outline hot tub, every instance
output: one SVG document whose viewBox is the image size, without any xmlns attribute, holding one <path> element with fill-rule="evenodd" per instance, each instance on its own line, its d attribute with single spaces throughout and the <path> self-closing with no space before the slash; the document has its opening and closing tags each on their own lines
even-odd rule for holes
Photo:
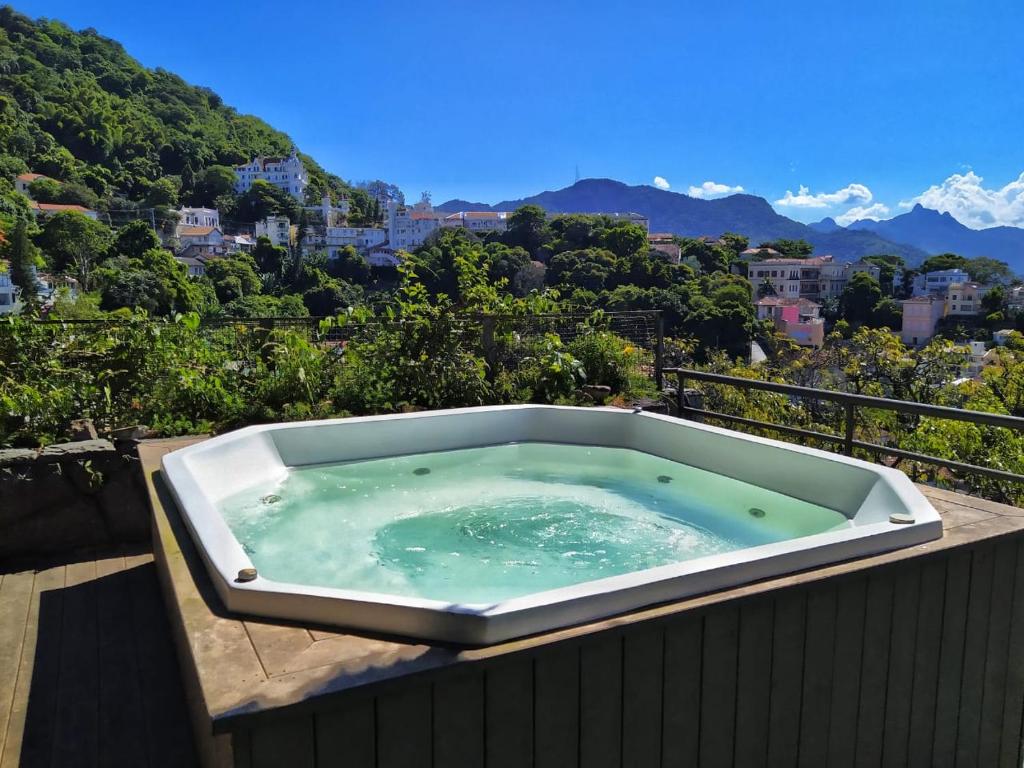
<svg viewBox="0 0 1024 768">
<path fill-rule="evenodd" d="M 229 610 L 242 613 L 465 644 L 485 644 L 565 626 L 789 572 L 922 543 L 942 536 L 939 515 L 903 473 L 859 460 L 668 417 L 615 409 L 527 405 L 477 408 L 248 427 L 166 455 L 163 471 L 217 591 Z"/>
</svg>

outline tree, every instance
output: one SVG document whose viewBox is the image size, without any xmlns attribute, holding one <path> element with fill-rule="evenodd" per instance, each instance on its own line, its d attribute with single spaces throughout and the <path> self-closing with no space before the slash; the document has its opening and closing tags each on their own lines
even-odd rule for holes
<svg viewBox="0 0 1024 768">
<path fill-rule="evenodd" d="M 301 297 L 297 295 L 291 294 L 281 297 L 262 295 L 250 295 L 235 299 L 224 305 L 223 310 L 228 316 L 247 318 L 298 317 L 308 316 L 309 312 Z"/>
<path fill-rule="evenodd" d="M 840 297 L 840 315 L 852 325 L 856 326 L 867 323 L 871 320 L 874 309 L 882 297 L 881 289 L 878 281 L 866 272 L 859 272 L 852 276 Z"/>
<path fill-rule="evenodd" d="M 236 178 L 233 168 L 221 165 L 211 165 L 196 174 L 193 189 L 187 201 L 194 206 L 217 207 L 222 198 L 233 197 Z"/>
<path fill-rule="evenodd" d="M 61 183 L 55 180 L 45 177 L 34 180 L 30 183 L 28 187 L 29 196 L 34 200 L 41 203 L 58 203 L 61 193 Z"/>
<path fill-rule="evenodd" d="M 770 248 L 780 253 L 782 257 L 789 258 L 805 259 L 811 256 L 813 252 L 813 245 L 802 239 L 789 239 L 781 238 L 773 241 L 763 242 L 757 247 L 762 248 Z"/>
<path fill-rule="evenodd" d="M 895 279 L 897 272 L 904 269 L 905 265 L 905 261 L 901 256 L 897 255 L 880 254 L 866 257 L 862 261 L 880 266 L 879 283 L 884 293 L 888 295 L 892 295 L 894 291 Z"/>
<path fill-rule="evenodd" d="M 982 297 L 980 302 L 985 314 L 1000 313 L 1004 310 L 1007 302 L 1007 293 L 1005 289 L 1002 285 L 996 285 L 991 289 Z"/>
<path fill-rule="evenodd" d="M 34 313 L 38 307 L 38 286 L 35 269 L 39 261 L 38 253 L 28 236 L 28 223 L 24 220 L 18 220 L 15 225 L 5 249 L 10 269 L 11 279 L 14 285 L 18 286 L 20 298 L 25 306 L 25 312 Z"/>
<path fill-rule="evenodd" d="M 637 254 L 643 254 L 646 258 L 646 253 L 648 249 L 648 235 L 642 226 L 628 222 L 622 222 L 604 230 L 601 240 L 601 245 L 615 254 L 620 258 L 628 258 Z"/>
<path fill-rule="evenodd" d="M 218 300 L 224 304 L 243 297 L 258 294 L 262 286 L 261 280 L 254 270 L 255 264 L 250 256 L 243 254 L 238 254 L 234 256 L 210 260 L 206 265 L 205 274 L 212 284 Z"/>
<path fill-rule="evenodd" d="M 967 260 L 966 269 L 972 281 L 985 284 L 1000 283 L 1007 284 L 1014 278 L 1013 272 L 1007 263 L 993 258 L 981 256 Z"/>
<path fill-rule="evenodd" d="M 358 286 L 354 286 L 329 276 L 318 269 L 316 277 L 316 284 L 303 294 L 302 299 L 310 314 L 314 316 L 329 316 L 337 314 L 346 308 L 356 306 L 362 301 L 362 289 Z"/>
<path fill-rule="evenodd" d="M 284 275 L 290 262 L 290 257 L 287 249 L 281 246 L 275 246 L 267 236 L 261 236 L 256 239 L 256 244 L 251 254 L 257 270 L 262 274 L 268 274 L 280 277 Z"/>
<path fill-rule="evenodd" d="M 148 223 L 136 220 L 120 228 L 117 232 L 110 250 L 112 256 L 121 255 L 135 259 L 141 259 L 147 251 L 162 246 L 159 239 Z"/>
<path fill-rule="evenodd" d="M 924 260 L 918 269 L 921 274 L 926 274 L 930 272 L 940 271 L 954 269 L 966 269 L 968 265 L 968 260 L 961 256 L 951 253 L 945 253 L 933 256 Z"/>
<path fill-rule="evenodd" d="M 176 261 L 170 252 L 157 248 L 146 251 L 139 259 L 120 256 L 105 260 L 96 271 L 96 281 L 101 293 L 101 309 L 108 311 L 120 308 L 142 308 L 152 315 L 167 315 L 176 312 L 206 312 L 211 301 L 216 305 L 216 299 L 206 295 L 201 285 L 190 280 L 185 266 Z"/>
<path fill-rule="evenodd" d="M 346 282 L 359 285 L 366 285 L 371 281 L 372 270 L 368 262 L 353 246 L 349 245 L 337 253 L 334 258 L 329 260 L 327 265 L 329 274 Z"/>
<path fill-rule="evenodd" d="M 111 242 L 111 234 L 109 228 L 81 213 L 72 211 L 58 213 L 48 218 L 36 241 L 47 257 L 51 268 L 58 272 L 74 272 L 82 289 L 86 291 L 91 289 L 93 268 L 106 254 Z"/>
<path fill-rule="evenodd" d="M 143 205 L 148 208 L 175 208 L 178 204 L 179 184 L 167 177 L 163 177 L 153 182 L 149 188 L 143 201 Z"/>
<path fill-rule="evenodd" d="M 269 216 L 280 215 L 288 217 L 291 221 L 297 221 L 299 213 L 299 207 L 295 199 L 285 191 L 261 179 L 254 180 L 251 187 L 238 198 L 234 214 L 240 221 L 249 222 L 261 221 Z"/>
<path fill-rule="evenodd" d="M 902 313 L 902 306 L 892 298 L 886 297 L 878 301 L 872 310 L 870 324 L 875 327 L 886 328 L 895 330 L 901 327 Z"/>
<path fill-rule="evenodd" d="M 681 248 L 681 259 L 695 258 L 700 265 L 702 273 L 708 275 L 717 272 L 728 272 L 733 259 L 732 251 L 725 247 L 716 244 L 712 244 L 702 239 L 686 238 Z"/>
<path fill-rule="evenodd" d="M 530 265 L 531 261 L 529 253 L 523 248 L 519 246 L 510 247 L 500 243 L 490 243 L 484 247 L 488 263 L 488 278 L 493 283 L 497 283 L 502 280 L 506 281 L 508 286 L 512 286 L 515 276 Z"/>
<path fill-rule="evenodd" d="M 535 205 L 525 205 L 515 210 L 509 219 L 508 226 L 504 239 L 508 245 L 525 249 L 532 257 L 536 256 L 541 247 L 548 240 L 548 228 L 546 214 L 542 207 Z"/>
<path fill-rule="evenodd" d="M 749 247 L 749 238 L 743 235 L 727 232 L 721 235 L 719 239 L 722 245 L 730 251 L 733 255 L 734 259 L 738 259 L 741 253 Z"/>
</svg>

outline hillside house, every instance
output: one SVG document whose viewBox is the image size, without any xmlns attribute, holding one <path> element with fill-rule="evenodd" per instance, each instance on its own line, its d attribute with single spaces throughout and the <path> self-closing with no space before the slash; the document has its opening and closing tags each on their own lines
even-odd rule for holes
<svg viewBox="0 0 1024 768">
<path fill-rule="evenodd" d="M 915 297 L 902 301 L 902 321 L 901 338 L 904 344 L 911 346 L 920 346 L 925 344 L 934 336 L 936 324 L 945 314 L 945 298 L 935 295 L 924 295 Z"/>
<path fill-rule="evenodd" d="M 772 320 L 777 331 L 787 336 L 800 345 L 818 348 L 822 346 L 824 339 L 824 320 L 820 316 L 821 305 L 804 298 L 788 298 L 774 296 L 761 298 L 755 303 L 757 319 L 762 320 Z"/>
<path fill-rule="evenodd" d="M 236 193 L 242 194 L 249 190 L 255 181 L 262 180 L 286 192 L 301 202 L 305 199 L 305 192 L 309 179 L 308 174 L 302 162 L 297 156 L 297 151 L 294 147 L 288 157 L 256 157 L 249 163 L 234 167 L 236 179 L 234 187 Z"/>
</svg>

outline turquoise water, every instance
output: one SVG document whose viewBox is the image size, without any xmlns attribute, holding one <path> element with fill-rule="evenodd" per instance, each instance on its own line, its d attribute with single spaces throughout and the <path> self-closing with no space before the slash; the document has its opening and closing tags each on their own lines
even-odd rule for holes
<svg viewBox="0 0 1024 768">
<path fill-rule="evenodd" d="M 631 450 L 538 443 L 524 443 L 292 469 L 282 482 L 269 482 L 225 500 L 220 506 L 224 518 L 262 576 L 278 581 L 436 599 L 454 603 L 491 603 L 512 597 L 848 526 L 843 514 L 726 477 Z"/>
</svg>

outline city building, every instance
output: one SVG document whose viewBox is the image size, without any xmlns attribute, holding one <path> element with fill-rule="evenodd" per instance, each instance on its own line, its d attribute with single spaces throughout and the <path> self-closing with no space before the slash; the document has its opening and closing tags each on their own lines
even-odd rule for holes
<svg viewBox="0 0 1024 768">
<path fill-rule="evenodd" d="M 263 180 L 281 189 L 301 201 L 305 199 L 305 192 L 309 180 L 308 175 L 301 160 L 297 156 L 297 152 L 294 147 L 288 157 L 256 157 L 250 162 L 234 168 L 236 177 L 235 192 L 241 194 L 249 190 L 255 180 Z"/>
<path fill-rule="evenodd" d="M 46 301 L 52 302 L 58 291 L 65 291 L 68 297 L 73 299 L 79 295 L 79 282 L 74 277 L 44 272 L 39 272 L 36 277 L 38 295 Z"/>
<path fill-rule="evenodd" d="M 0 263 L 0 315 L 13 313 L 18 307 L 19 288 L 13 283 L 7 263 Z"/>
<path fill-rule="evenodd" d="M 824 319 L 820 317 L 820 305 L 805 298 L 785 298 L 777 296 L 761 298 L 755 303 L 757 318 L 761 320 L 768 319 L 773 321 L 777 331 L 787 336 L 800 345 L 818 348 L 822 346 L 824 339 Z"/>
<path fill-rule="evenodd" d="M 945 295 L 947 289 L 951 284 L 968 282 L 970 278 L 967 272 L 959 268 L 935 271 L 916 276 L 913 281 L 912 290 L 913 296 L 920 296 L 930 294 L 940 294 Z"/>
<path fill-rule="evenodd" d="M 832 257 L 827 255 L 808 259 L 774 258 L 750 262 L 748 266 L 748 277 L 756 298 L 761 293 L 786 298 L 804 298 L 817 300 L 821 293 L 821 271 L 823 266 L 832 264 Z M 772 249 L 758 249 L 762 252 Z"/>
<path fill-rule="evenodd" d="M 99 216 L 97 212 L 80 205 L 72 204 L 62 204 L 40 203 L 32 201 L 29 206 L 37 218 L 41 216 L 44 218 L 58 213 L 71 212 L 75 212 L 80 213 L 94 220 L 98 220 Z"/>
<path fill-rule="evenodd" d="M 1007 293 L 1007 306 L 1012 311 L 1024 311 L 1024 285 L 1018 285 L 1009 289 Z"/>
<path fill-rule="evenodd" d="M 821 265 L 819 276 L 819 298 L 823 300 L 837 298 L 842 294 L 853 275 L 864 272 L 877 281 L 881 278 L 881 266 L 862 261 L 856 262 L 832 262 Z"/>
<path fill-rule="evenodd" d="M 224 243 L 224 237 L 220 229 L 215 227 L 187 227 L 180 230 L 178 234 L 179 246 L 178 255 L 194 257 L 201 254 L 210 256 L 217 255 L 223 255 L 226 251 Z"/>
<path fill-rule="evenodd" d="M 348 246 L 354 247 L 361 253 L 365 254 L 373 248 L 387 243 L 387 231 L 381 228 L 339 227 L 328 227 L 325 235 L 308 237 L 306 242 L 315 248 L 326 250 L 329 258 L 336 258 L 339 251 Z"/>
<path fill-rule="evenodd" d="M 448 214 L 442 221 L 442 226 L 449 227 L 461 227 L 476 233 L 503 232 L 507 230 L 508 222 L 512 212 L 465 211 Z"/>
<path fill-rule="evenodd" d="M 50 178 L 42 174 L 32 173 L 25 173 L 17 176 L 14 183 L 15 190 L 27 196 L 31 197 L 29 189 L 30 185 L 35 181 L 41 179 L 48 179 Z"/>
<path fill-rule="evenodd" d="M 252 251 L 255 247 L 255 241 L 253 237 L 247 234 L 240 234 L 236 235 L 223 235 L 223 243 L 225 251 L 227 254 L 242 252 L 247 253 Z"/>
<path fill-rule="evenodd" d="M 420 202 L 411 207 L 399 205 L 395 200 L 388 203 L 386 224 L 389 244 L 394 249 L 411 250 L 421 245 L 430 234 L 441 227 L 447 213 L 433 210 L 428 198 L 424 197 Z"/>
<path fill-rule="evenodd" d="M 220 228 L 220 219 L 218 210 L 216 209 L 197 207 L 182 207 L 177 212 L 179 219 L 176 229 L 176 235 L 184 228 L 197 227 L 207 227 Z"/>
<path fill-rule="evenodd" d="M 197 278 L 205 275 L 205 268 L 206 258 L 199 256 L 175 256 L 177 262 L 186 266 L 189 277 Z"/>
<path fill-rule="evenodd" d="M 987 349 L 985 342 L 971 340 L 965 346 L 965 362 L 961 370 L 961 375 L 966 378 L 980 381 L 982 372 L 985 368 L 998 362 L 998 352 L 994 349 Z"/>
<path fill-rule="evenodd" d="M 993 341 L 996 346 L 1005 346 L 1008 342 L 1014 333 L 1021 333 L 1013 329 L 1008 328 L 999 330 L 993 332 Z"/>
<path fill-rule="evenodd" d="M 269 238 L 273 245 L 287 248 L 291 245 L 293 237 L 291 224 L 289 219 L 284 216 L 270 216 L 263 220 L 255 223 L 255 234 L 257 238 L 261 237 L 265 237 Z"/>
<path fill-rule="evenodd" d="M 973 282 L 951 283 L 946 289 L 945 294 L 947 307 L 946 314 L 953 316 L 964 316 L 977 315 L 983 311 L 981 300 L 991 289 L 992 287 Z"/>
<path fill-rule="evenodd" d="M 320 206 L 307 206 L 303 209 L 308 212 L 307 218 L 311 227 L 329 227 L 344 226 L 350 211 L 350 205 L 347 199 L 342 198 L 337 206 L 332 205 L 330 195 L 323 195 Z"/>
<path fill-rule="evenodd" d="M 375 267 L 395 267 L 399 265 L 400 260 L 392 248 L 386 243 L 369 249 L 365 257 L 370 266 Z"/>
<path fill-rule="evenodd" d="M 936 324 L 945 315 L 945 302 L 944 297 L 930 294 L 915 297 L 902 301 L 902 321 L 901 338 L 904 344 L 912 346 L 920 346 L 925 344 L 934 336 Z"/>
<path fill-rule="evenodd" d="M 671 262 L 678 264 L 681 258 L 681 248 L 676 241 L 676 237 L 671 233 L 649 233 L 648 240 L 651 249 L 655 250 L 668 256 Z"/>
</svg>

